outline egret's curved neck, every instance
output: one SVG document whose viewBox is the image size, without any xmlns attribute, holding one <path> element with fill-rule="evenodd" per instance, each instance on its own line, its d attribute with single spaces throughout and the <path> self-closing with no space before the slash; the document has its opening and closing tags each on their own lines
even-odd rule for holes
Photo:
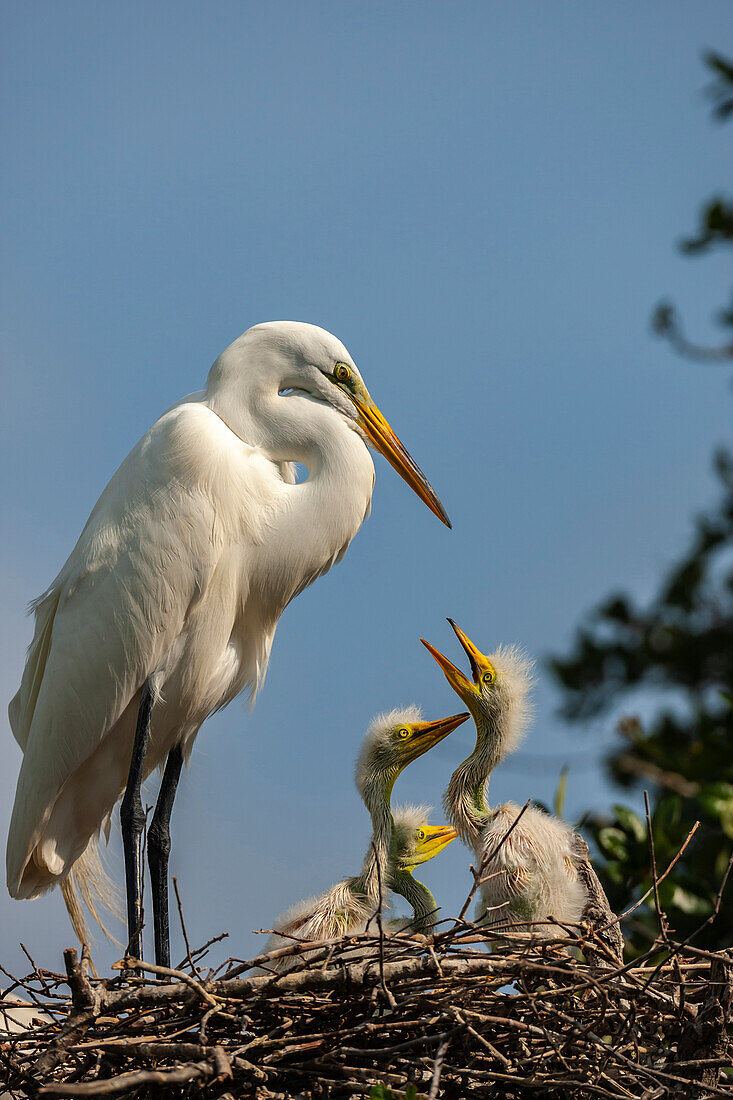
<svg viewBox="0 0 733 1100">
<path fill-rule="evenodd" d="M 371 845 L 364 864 L 363 873 L 367 891 L 370 897 L 378 902 L 380 881 L 385 897 L 389 876 L 389 861 L 393 831 L 393 820 L 391 810 L 391 793 L 396 777 L 377 773 L 368 780 L 362 793 L 365 804 L 370 814 L 373 829 Z"/>
<path fill-rule="evenodd" d="M 283 484 L 280 499 L 285 503 L 272 514 L 263 575 L 268 585 L 276 585 L 270 605 L 280 613 L 287 602 L 339 559 L 358 530 L 368 512 L 375 471 L 365 443 L 346 416 L 327 403 L 299 392 L 281 396 L 280 390 L 290 382 L 286 375 L 279 376 L 274 369 L 253 370 L 242 376 L 210 381 L 205 401 L 242 441 L 259 449 L 272 463 L 299 462 L 308 467 L 308 480 L 298 485 Z"/>
<path fill-rule="evenodd" d="M 415 932 L 428 933 L 434 926 L 437 903 L 431 891 L 422 883 L 414 879 L 412 872 L 408 870 L 399 870 L 395 869 L 390 877 L 390 886 L 393 891 L 405 898 L 412 908 L 414 917 L 412 927 Z"/>
<path fill-rule="evenodd" d="M 476 727 L 476 745 L 470 756 L 460 764 L 451 777 L 444 798 L 444 806 L 451 823 L 463 841 L 474 848 L 491 814 L 487 799 L 490 775 L 499 762 L 503 754 L 500 748 L 502 738 L 497 738 L 493 723 L 479 709 L 473 715 Z"/>
</svg>

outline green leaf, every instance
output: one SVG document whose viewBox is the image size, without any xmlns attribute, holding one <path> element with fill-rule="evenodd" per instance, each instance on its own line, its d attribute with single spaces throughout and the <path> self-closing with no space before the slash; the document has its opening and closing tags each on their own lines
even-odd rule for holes
<svg viewBox="0 0 733 1100">
<path fill-rule="evenodd" d="M 604 852 L 623 862 L 628 859 L 627 836 L 621 829 L 610 826 L 599 829 L 598 836 L 598 842 Z"/>
<path fill-rule="evenodd" d="M 702 898 L 688 891 L 677 885 L 676 884 L 672 893 L 671 904 L 685 914 L 699 916 L 707 915 L 711 910 L 711 905 L 708 899 Z"/>
<path fill-rule="evenodd" d="M 399 1092 L 395 1093 L 392 1089 L 382 1083 L 372 1087 L 369 1095 L 371 1100 L 422 1100 L 421 1094 L 419 1094 L 414 1084 L 407 1084 L 404 1092 Z"/>
<path fill-rule="evenodd" d="M 706 785 L 703 789 L 699 797 L 702 805 L 707 812 L 719 819 L 721 827 L 727 836 L 733 838 L 733 785 L 723 782 Z"/>
<path fill-rule="evenodd" d="M 633 810 L 621 804 L 614 804 L 613 809 L 616 815 L 618 821 L 626 832 L 630 834 L 638 841 L 643 843 L 647 837 L 647 826 Z"/>
<path fill-rule="evenodd" d="M 560 775 L 554 797 L 553 806 L 555 815 L 562 818 L 566 797 L 569 769 L 566 763 L 561 770 Z"/>
</svg>

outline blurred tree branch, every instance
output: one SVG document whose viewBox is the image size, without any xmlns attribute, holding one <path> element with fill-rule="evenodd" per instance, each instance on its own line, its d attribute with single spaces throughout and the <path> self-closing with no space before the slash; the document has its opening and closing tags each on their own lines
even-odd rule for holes
<svg viewBox="0 0 733 1100">
<path fill-rule="evenodd" d="M 588 615 L 577 631 L 572 652 L 551 662 L 552 671 L 564 694 L 563 713 L 571 722 L 618 711 L 634 693 L 644 693 L 646 718 L 627 715 L 616 726 L 618 742 L 606 761 L 610 776 L 620 788 L 650 786 L 653 797 L 651 823 L 659 860 L 670 857 L 697 819 L 703 823 L 680 861 L 675 881 L 660 884 L 659 903 L 682 935 L 688 935 L 716 910 L 716 888 L 727 866 L 733 844 L 733 454 L 720 448 L 713 458 L 720 488 L 719 501 L 696 518 L 690 543 L 663 577 L 653 598 L 642 606 L 629 593 L 613 593 Z M 621 803 L 608 814 L 589 814 L 587 820 L 601 860 L 599 870 L 613 907 L 619 910 L 649 883 L 648 829 L 637 813 Z M 652 328 L 683 356 L 703 363 L 733 360 L 733 341 L 715 348 L 697 344 L 687 339 L 673 303 L 662 301 L 652 317 Z M 693 257 L 733 242 L 733 204 L 715 196 L 703 207 L 697 234 L 681 243 L 682 252 Z M 714 73 L 714 117 L 724 122 L 733 112 L 733 64 L 719 55 L 709 54 L 705 60 Z M 704 921 L 702 936 L 710 947 L 733 943 L 733 905 L 726 906 L 714 922 Z M 647 901 L 627 928 L 634 948 L 640 952 L 656 930 L 656 913 Z M 733 327 L 733 305 L 718 318 L 723 327 Z"/>
<path fill-rule="evenodd" d="M 733 359 L 733 342 L 711 347 L 689 340 L 686 336 L 675 305 L 668 300 L 661 300 L 656 307 L 651 317 L 651 328 L 654 333 L 667 340 L 677 353 L 687 358 L 702 362 L 723 362 Z M 699 256 L 718 246 L 729 246 L 733 241 L 733 203 L 719 194 L 706 201 L 700 213 L 696 235 L 682 239 L 679 245 L 680 251 L 689 256 Z M 722 123 L 733 115 L 733 64 L 721 55 L 709 51 L 703 56 L 715 79 L 707 90 L 709 97 L 714 100 L 713 117 Z M 729 305 L 718 311 L 717 322 L 724 328 L 733 328 L 733 292 Z"/>
</svg>

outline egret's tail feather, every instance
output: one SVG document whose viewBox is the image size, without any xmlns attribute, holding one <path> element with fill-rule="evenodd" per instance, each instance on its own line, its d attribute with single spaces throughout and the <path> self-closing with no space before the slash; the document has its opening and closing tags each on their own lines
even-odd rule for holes
<svg viewBox="0 0 733 1100">
<path fill-rule="evenodd" d="M 117 892 L 113 882 L 103 866 L 99 851 L 98 838 L 92 838 L 84 853 L 74 864 L 67 877 L 61 884 L 62 894 L 72 926 L 80 942 L 90 944 L 91 938 L 87 918 L 87 912 L 99 926 L 106 937 L 116 944 L 121 943 L 110 931 L 100 914 L 100 909 L 121 920 L 121 913 Z"/>
</svg>

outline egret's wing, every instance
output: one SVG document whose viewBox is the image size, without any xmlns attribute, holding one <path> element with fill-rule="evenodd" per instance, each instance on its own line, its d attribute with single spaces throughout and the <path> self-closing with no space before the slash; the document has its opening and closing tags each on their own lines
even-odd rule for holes
<svg viewBox="0 0 733 1100">
<path fill-rule="evenodd" d="M 246 562 L 247 547 L 257 545 L 283 482 L 258 451 L 242 443 L 211 410 L 193 401 L 170 409 L 141 440 L 107 485 L 65 567 L 36 606 L 36 630 L 20 689 L 9 708 L 13 731 L 24 752 L 8 843 L 8 885 L 13 893 L 62 787 L 113 727 L 146 679 L 157 669 L 183 629 L 188 614 L 206 590 L 220 557 L 236 545 Z"/>
</svg>

